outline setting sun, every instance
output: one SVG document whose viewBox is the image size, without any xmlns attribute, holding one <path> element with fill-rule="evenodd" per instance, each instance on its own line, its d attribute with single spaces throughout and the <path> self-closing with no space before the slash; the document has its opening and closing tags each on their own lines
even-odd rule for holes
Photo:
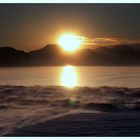
<svg viewBox="0 0 140 140">
<path fill-rule="evenodd" d="M 59 37 L 58 42 L 61 47 L 66 51 L 67 51 L 71 52 L 76 50 L 79 49 L 82 42 L 82 41 L 79 36 L 72 34 L 63 34 L 63 35 Z"/>
</svg>

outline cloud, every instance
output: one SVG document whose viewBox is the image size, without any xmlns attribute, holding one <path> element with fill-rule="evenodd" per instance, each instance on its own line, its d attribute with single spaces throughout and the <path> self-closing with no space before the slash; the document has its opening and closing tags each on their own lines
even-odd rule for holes
<svg viewBox="0 0 140 140">
<path fill-rule="evenodd" d="M 140 39 L 128 38 L 122 38 L 124 39 L 120 38 L 109 38 L 105 37 L 101 38 L 103 37 L 97 38 L 93 38 L 91 39 L 87 37 L 79 37 L 83 40 L 83 44 L 86 45 L 91 45 L 95 47 L 106 46 L 118 45 L 127 44 L 125 45 L 130 44 L 140 44 Z"/>
</svg>

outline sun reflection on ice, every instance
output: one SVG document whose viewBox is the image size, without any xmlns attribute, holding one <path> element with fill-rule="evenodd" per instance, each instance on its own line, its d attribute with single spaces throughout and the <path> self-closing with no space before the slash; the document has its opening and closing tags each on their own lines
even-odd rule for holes
<svg viewBox="0 0 140 140">
<path fill-rule="evenodd" d="M 72 88 L 78 85 L 77 80 L 77 76 L 76 71 L 74 66 L 65 66 L 63 69 L 61 77 L 61 85 L 65 87 Z"/>
</svg>

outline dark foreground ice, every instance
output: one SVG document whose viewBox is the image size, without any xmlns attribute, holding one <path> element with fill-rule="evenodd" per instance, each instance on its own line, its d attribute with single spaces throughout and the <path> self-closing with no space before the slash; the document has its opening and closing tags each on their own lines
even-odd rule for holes
<svg viewBox="0 0 140 140">
<path fill-rule="evenodd" d="M 140 136 L 140 88 L 135 88 L 103 87 L 94 88 L 84 87 L 80 87 L 69 89 L 62 87 L 56 87 L 52 86 L 48 87 L 35 86 L 31 87 L 17 86 L 0 86 L 0 135 L 3 136 Z"/>
</svg>

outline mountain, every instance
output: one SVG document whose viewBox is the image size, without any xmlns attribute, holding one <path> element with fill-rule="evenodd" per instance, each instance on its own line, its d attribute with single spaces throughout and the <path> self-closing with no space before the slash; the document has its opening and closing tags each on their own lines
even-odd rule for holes
<svg viewBox="0 0 140 140">
<path fill-rule="evenodd" d="M 28 63 L 30 58 L 29 54 L 24 52 L 24 51 L 13 49 L 15 48 L 9 47 L 0 47 L 0 66 L 24 66 L 29 65 Z"/>
<path fill-rule="evenodd" d="M 52 44 L 48 44 L 48 45 L 40 49 L 29 52 L 25 52 L 20 50 L 17 50 L 11 47 L 0 47 L 0 66 L 47 66 L 65 65 L 67 64 L 83 66 L 89 65 L 87 66 L 94 65 L 108 66 L 135 65 L 140 65 L 140 50 L 127 45 L 122 45 L 107 47 L 101 47 L 94 49 L 82 49 L 74 53 L 67 53 L 62 50 L 58 45 Z"/>
<path fill-rule="evenodd" d="M 28 53 L 31 59 L 31 64 L 34 65 L 63 65 L 67 64 L 67 63 L 69 60 L 70 56 L 68 54 L 66 55 L 58 45 L 53 44 L 49 44 L 43 48 L 36 50 L 32 51 Z"/>
<path fill-rule="evenodd" d="M 136 50 L 129 46 L 121 45 L 117 46 L 107 47 L 98 48 L 94 50 L 94 53 L 97 53 L 97 56 L 100 56 L 100 58 L 98 58 L 98 64 L 101 65 L 140 65 L 140 51 Z"/>
</svg>

